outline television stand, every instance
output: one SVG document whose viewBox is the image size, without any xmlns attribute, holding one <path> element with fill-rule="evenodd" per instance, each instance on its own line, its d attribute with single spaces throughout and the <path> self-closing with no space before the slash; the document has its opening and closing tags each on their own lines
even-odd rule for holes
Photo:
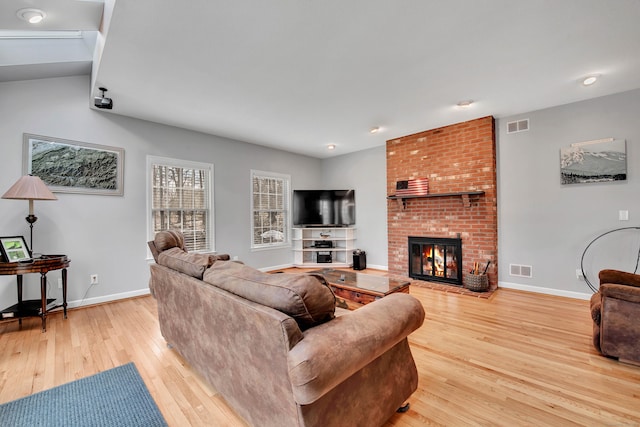
<svg viewBox="0 0 640 427">
<path fill-rule="evenodd" d="M 299 267 L 322 267 L 326 268 L 341 267 L 350 267 L 352 264 L 352 253 L 354 249 L 355 233 L 355 228 L 351 227 L 299 227 L 293 228 L 293 241 L 294 260 L 293 265 Z"/>
</svg>

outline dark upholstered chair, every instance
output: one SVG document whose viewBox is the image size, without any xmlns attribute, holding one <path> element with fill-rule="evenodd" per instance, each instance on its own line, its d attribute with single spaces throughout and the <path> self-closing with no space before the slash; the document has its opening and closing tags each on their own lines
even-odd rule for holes
<svg viewBox="0 0 640 427">
<path fill-rule="evenodd" d="M 614 270 L 602 270 L 599 274 L 600 286 L 599 291 L 591 297 L 591 315 L 594 321 L 593 330 L 593 345 L 605 356 L 616 358 L 622 361 L 636 364 L 640 364 L 640 275 Z"/>
</svg>

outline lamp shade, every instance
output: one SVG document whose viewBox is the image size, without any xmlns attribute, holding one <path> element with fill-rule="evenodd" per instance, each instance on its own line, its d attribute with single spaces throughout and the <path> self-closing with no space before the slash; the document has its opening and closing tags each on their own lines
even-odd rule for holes
<svg viewBox="0 0 640 427">
<path fill-rule="evenodd" d="M 5 199 L 36 200 L 57 200 L 57 198 L 39 177 L 30 175 L 24 175 L 13 186 L 9 188 L 1 198 Z"/>
</svg>

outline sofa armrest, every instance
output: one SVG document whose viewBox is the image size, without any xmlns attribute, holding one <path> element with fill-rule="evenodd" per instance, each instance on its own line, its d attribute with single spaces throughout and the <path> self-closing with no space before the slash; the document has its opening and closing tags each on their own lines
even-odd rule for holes
<svg viewBox="0 0 640 427">
<path fill-rule="evenodd" d="M 148 244 L 148 246 L 150 250 L 155 262 L 157 263 L 158 259 L 159 251 L 156 246 L 154 241 L 149 241 Z"/>
<path fill-rule="evenodd" d="M 617 284 L 605 283 L 600 285 L 600 292 L 603 298 L 614 298 L 640 304 L 640 287 Z"/>
<path fill-rule="evenodd" d="M 601 321 L 601 304 L 602 294 L 599 292 L 595 292 L 590 299 L 590 313 L 592 318 L 595 323 L 599 326 Z"/>
<path fill-rule="evenodd" d="M 422 325 L 425 315 L 424 309 L 419 301 L 410 295 L 397 292 L 323 324 L 311 328 L 304 332 L 303 339 L 292 348 L 288 355 L 289 374 L 295 400 L 301 405 L 310 404 L 393 347 Z"/>
<path fill-rule="evenodd" d="M 606 269 L 599 272 L 600 285 L 608 283 L 624 285 L 636 287 L 640 287 L 640 275 L 632 273 L 616 270 Z"/>
</svg>

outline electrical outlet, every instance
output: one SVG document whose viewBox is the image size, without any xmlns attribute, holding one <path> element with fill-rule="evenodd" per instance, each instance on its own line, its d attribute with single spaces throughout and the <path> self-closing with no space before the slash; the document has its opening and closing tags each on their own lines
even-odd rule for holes
<svg viewBox="0 0 640 427">
<path fill-rule="evenodd" d="M 581 269 L 576 269 L 576 278 L 580 280 L 584 280 L 584 276 Z"/>
<path fill-rule="evenodd" d="M 58 289 L 62 289 L 62 278 L 58 278 L 57 282 L 58 286 Z"/>
<path fill-rule="evenodd" d="M 97 285 L 98 283 L 98 274 L 91 274 L 90 277 L 90 285 Z"/>
</svg>

